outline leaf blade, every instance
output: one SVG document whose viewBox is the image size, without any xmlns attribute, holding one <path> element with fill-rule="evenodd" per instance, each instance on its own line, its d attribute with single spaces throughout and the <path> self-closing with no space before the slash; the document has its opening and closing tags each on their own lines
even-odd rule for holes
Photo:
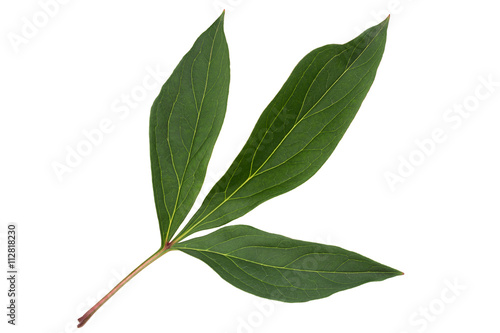
<svg viewBox="0 0 500 333">
<path fill-rule="evenodd" d="M 201 189 L 212 150 L 221 128 L 227 105 L 229 82 L 229 54 L 223 30 L 224 12 L 196 41 L 193 46 L 182 59 L 162 88 L 151 109 L 150 124 L 150 148 L 153 188 L 162 241 L 162 246 L 170 240 L 188 213 Z"/>
<path fill-rule="evenodd" d="M 287 302 L 303 302 L 330 296 L 334 293 L 361 285 L 368 282 L 379 281 L 402 274 L 398 271 L 355 253 L 338 247 L 291 239 L 280 235 L 268 233 L 249 226 L 238 225 L 221 228 L 210 234 L 173 245 L 173 249 L 177 249 L 203 261 L 213 269 L 225 280 L 234 286 L 245 291 L 260 297 Z"/>
<path fill-rule="evenodd" d="M 177 240 L 182 239 L 195 232 L 221 226 L 245 214 L 260 204 L 276 196 L 284 193 L 298 186 L 314 175 L 329 157 L 346 131 L 357 112 L 373 81 L 384 50 L 388 23 L 388 19 L 378 25 L 369 29 L 353 40 L 343 45 L 328 45 L 314 50 L 301 60 L 281 89 L 262 114 L 244 147 L 226 173 L 212 189 L 200 208 L 181 232 Z"/>
</svg>

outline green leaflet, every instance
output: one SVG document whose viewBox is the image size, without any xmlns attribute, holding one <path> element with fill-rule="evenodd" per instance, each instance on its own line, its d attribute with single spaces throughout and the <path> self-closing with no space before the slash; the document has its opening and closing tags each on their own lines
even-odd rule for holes
<svg viewBox="0 0 500 333">
<path fill-rule="evenodd" d="M 196 41 L 190 51 L 185 55 L 162 88 L 151 109 L 150 124 L 150 151 L 154 194 L 162 241 L 162 246 L 170 240 L 190 210 L 201 188 L 212 151 L 222 125 L 226 109 L 229 85 L 229 57 L 227 45 L 223 30 L 224 12 Z"/>
<path fill-rule="evenodd" d="M 246 225 L 237 225 L 222 228 L 210 234 L 174 245 L 173 249 L 178 249 L 205 262 L 225 280 L 231 284 L 245 291 L 261 297 L 287 302 L 303 302 L 325 297 L 337 292 L 355 287 L 368 282 L 379 281 L 402 274 L 398 271 L 355 253 L 338 247 L 302 241 L 291 239 L 280 235 L 268 233 Z"/>
<path fill-rule="evenodd" d="M 353 40 L 343 45 L 326 45 L 311 52 L 301 60 L 276 96 L 263 112 L 247 142 L 226 173 L 211 190 L 202 205 L 176 239 L 179 240 L 197 231 L 221 226 L 243 215 L 265 201 L 299 186 L 316 173 L 332 153 L 356 114 L 373 81 L 384 50 L 389 18 L 378 25 L 369 29 Z"/>
</svg>

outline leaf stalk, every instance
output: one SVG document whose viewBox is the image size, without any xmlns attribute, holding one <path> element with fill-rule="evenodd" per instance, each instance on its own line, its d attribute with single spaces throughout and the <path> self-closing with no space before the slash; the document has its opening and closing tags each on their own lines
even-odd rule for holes
<svg viewBox="0 0 500 333">
<path fill-rule="evenodd" d="M 173 242 L 168 242 L 161 248 L 152 255 L 136 268 L 120 282 L 106 295 L 82 316 L 78 319 L 79 323 L 77 326 L 79 328 L 83 327 L 86 323 L 104 303 L 105 303 L 120 289 L 135 276 L 145 268 L 162 256 L 166 253 L 170 251 L 173 244 Z"/>
</svg>

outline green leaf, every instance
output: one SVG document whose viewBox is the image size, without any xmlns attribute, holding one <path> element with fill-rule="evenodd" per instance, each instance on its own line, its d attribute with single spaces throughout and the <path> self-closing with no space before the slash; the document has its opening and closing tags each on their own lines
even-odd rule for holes
<svg viewBox="0 0 500 333">
<path fill-rule="evenodd" d="M 300 61 L 284 85 L 262 114 L 244 147 L 226 173 L 211 190 L 201 206 L 177 238 L 179 240 L 197 231 L 221 226 L 243 215 L 265 201 L 295 188 L 313 176 L 329 157 L 341 139 L 357 112 L 373 81 L 384 50 L 388 23 L 387 19 L 378 25 L 369 29 L 353 40 L 343 45 L 326 45 L 311 52 Z"/>
<path fill-rule="evenodd" d="M 201 188 L 212 151 L 222 125 L 226 110 L 229 85 L 229 55 L 223 28 L 224 12 L 196 41 L 191 49 L 182 59 L 162 88 L 151 109 L 150 124 L 150 152 L 154 194 L 162 241 L 162 246 L 170 240 L 190 210 Z"/>
<path fill-rule="evenodd" d="M 239 225 L 224 227 L 208 235 L 173 245 L 173 249 L 178 249 L 205 262 L 225 280 L 236 287 L 255 295 L 266 298 L 287 302 L 303 302 L 325 297 L 337 292 L 355 287 L 368 282 L 379 281 L 402 274 L 398 271 L 355 253 L 338 247 L 291 239 L 280 235 L 268 233 L 249 226 Z"/>
</svg>

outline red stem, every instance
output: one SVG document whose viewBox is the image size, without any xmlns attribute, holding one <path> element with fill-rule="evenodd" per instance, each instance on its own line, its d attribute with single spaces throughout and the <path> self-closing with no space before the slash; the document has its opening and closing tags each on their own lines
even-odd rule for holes
<svg viewBox="0 0 500 333">
<path fill-rule="evenodd" d="M 85 325 L 85 324 L 100 307 L 108 300 L 122 287 L 136 275 L 153 262 L 159 258 L 164 254 L 167 253 L 172 245 L 172 243 L 168 243 L 162 248 L 156 252 L 135 269 L 128 275 L 119 283 L 105 296 L 90 309 L 81 317 L 78 319 L 79 323 L 77 327 L 79 328 Z"/>
</svg>

